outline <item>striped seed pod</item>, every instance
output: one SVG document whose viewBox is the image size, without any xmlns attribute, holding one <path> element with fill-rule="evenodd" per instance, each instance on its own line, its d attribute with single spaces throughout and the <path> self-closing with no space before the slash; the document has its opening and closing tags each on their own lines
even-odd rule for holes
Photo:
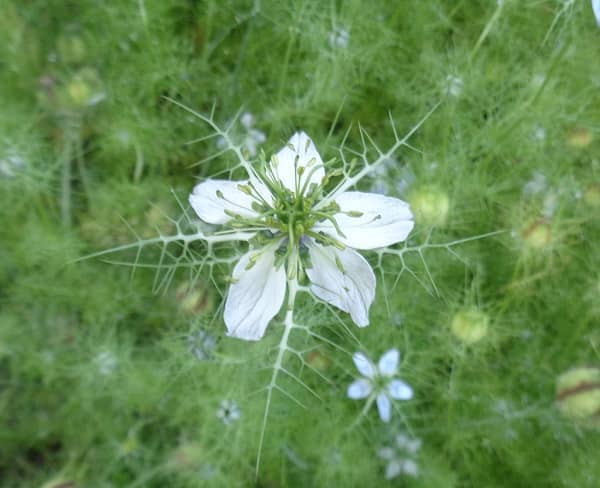
<svg viewBox="0 0 600 488">
<path fill-rule="evenodd" d="M 557 384 L 556 400 L 558 408 L 567 418 L 571 419 L 584 426 L 600 428 L 600 368 L 594 367 L 581 367 L 569 370 L 558 377 Z"/>
</svg>

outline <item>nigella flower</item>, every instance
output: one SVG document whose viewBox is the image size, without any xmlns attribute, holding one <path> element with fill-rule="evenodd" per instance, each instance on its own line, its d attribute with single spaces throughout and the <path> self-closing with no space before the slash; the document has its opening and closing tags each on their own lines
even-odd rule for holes
<svg viewBox="0 0 600 488">
<path fill-rule="evenodd" d="M 396 436 L 394 447 L 382 447 L 378 452 L 378 456 L 388 462 L 385 475 L 386 479 L 392 479 L 402 474 L 406 474 L 414 477 L 418 476 L 419 470 L 414 458 L 421 446 L 421 439 L 413 439 L 404 434 L 400 434 Z"/>
<path fill-rule="evenodd" d="M 219 407 L 217 411 L 217 416 L 223 423 L 227 425 L 239 419 L 241 415 L 240 409 L 236 402 L 232 400 L 224 400 L 220 402 Z"/>
<path fill-rule="evenodd" d="M 375 399 L 380 417 L 384 422 L 389 422 L 391 418 L 391 400 L 410 400 L 413 396 L 413 391 L 411 387 L 401 380 L 393 378 L 396 376 L 401 355 L 397 349 L 392 349 L 384 353 L 377 365 L 373 364 L 367 356 L 359 352 L 353 355 L 354 363 L 363 377 L 355 381 L 348 387 L 347 394 L 350 399 L 363 399 L 368 398 L 369 403 Z"/>
<path fill-rule="evenodd" d="M 348 313 L 359 327 L 369 325 L 368 313 L 375 294 L 376 279 L 371 266 L 355 249 L 368 250 L 388 246 L 406 239 L 414 225 L 412 213 L 407 202 L 382 195 L 355 191 L 334 191 L 325 196 L 324 190 L 329 180 L 323 162 L 312 141 L 304 132 L 299 132 L 268 162 L 257 168 L 250 168 L 249 179 L 244 181 L 208 180 L 196 186 L 188 199 L 200 219 L 211 224 L 219 224 L 253 233 L 249 251 L 241 257 L 234 270 L 224 309 L 224 318 L 229 336 L 255 341 L 262 337 L 269 322 L 279 311 L 283 303 L 288 282 L 296 284 L 306 277 L 315 296 Z"/>
<path fill-rule="evenodd" d="M 346 28 L 340 27 L 336 27 L 329 35 L 329 42 L 331 47 L 336 48 L 347 48 L 349 44 L 350 38 L 350 32 Z"/>
<path fill-rule="evenodd" d="M 217 343 L 217 339 L 205 330 L 199 330 L 197 333 L 193 334 L 188 337 L 188 344 L 190 352 L 198 359 L 202 361 L 212 359 Z"/>
<path fill-rule="evenodd" d="M 592 8 L 598 25 L 600 26 L 600 0 L 592 0 Z"/>
</svg>

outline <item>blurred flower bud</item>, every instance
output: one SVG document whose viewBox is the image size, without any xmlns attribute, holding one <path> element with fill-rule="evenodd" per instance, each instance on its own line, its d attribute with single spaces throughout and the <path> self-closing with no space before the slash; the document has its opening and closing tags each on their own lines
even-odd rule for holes
<svg viewBox="0 0 600 488">
<path fill-rule="evenodd" d="M 538 219 L 523 228 L 521 232 L 523 240 L 527 247 L 536 250 L 540 250 L 549 246 L 552 241 L 552 231 L 550 223 L 546 220 Z"/>
<path fill-rule="evenodd" d="M 583 425 L 593 427 L 600 427 L 600 368 L 592 367 L 582 367 L 572 369 L 559 376 L 557 380 L 557 386 L 556 397 L 558 408 L 566 417 Z"/>
<path fill-rule="evenodd" d="M 450 207 L 450 200 L 447 193 L 434 187 L 428 186 L 415 190 L 409 199 L 417 224 L 440 227 L 446 225 Z"/>
<path fill-rule="evenodd" d="M 454 335 L 466 344 L 472 344 L 479 341 L 487 335 L 489 322 L 489 317 L 485 313 L 474 307 L 459 310 L 454 316 L 451 323 L 451 330 Z"/>
</svg>

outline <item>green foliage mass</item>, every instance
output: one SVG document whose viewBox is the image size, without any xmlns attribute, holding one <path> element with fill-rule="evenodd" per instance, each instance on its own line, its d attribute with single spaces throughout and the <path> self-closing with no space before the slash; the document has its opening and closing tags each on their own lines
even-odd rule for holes
<svg viewBox="0 0 600 488">
<path fill-rule="evenodd" d="M 600 104 L 599 30 L 588 2 L 561 0 L 404 0 L 400 1 L 136 0 L 113 2 L 54 0 L 0 0 L 0 426 L 0 485 L 8 487 L 381 486 L 463 487 L 597 487 L 600 479 L 600 434 L 556 409 L 556 378 L 572 367 L 600 365 Z M 196 180 L 229 173 L 237 161 L 220 149 L 207 126 L 168 99 L 213 116 L 224 127 L 241 109 L 254 115 L 254 128 L 267 136 L 261 147 L 268 156 L 282 146 L 295 130 L 306 130 L 327 161 L 336 155 L 349 127 L 359 124 L 384 148 L 394 143 L 388 113 L 400 134 L 407 133 L 436 102 L 441 103 L 382 175 L 361 182 L 360 190 L 383 184 L 387 192 L 421 206 L 413 241 L 451 242 L 496 231 L 503 232 L 446 249 L 433 247 L 405 258 L 414 276 L 389 255 L 377 266 L 378 290 L 369 327 L 359 330 L 342 315 L 303 297 L 297 313 L 316 335 L 295 334 L 285 367 L 302 381 L 283 375 L 271 401 L 258 476 L 255 466 L 274 352 L 281 334 L 281 320 L 274 320 L 262 342 L 248 343 L 226 337 L 221 308 L 231 267 L 223 262 L 200 274 L 155 274 L 155 269 L 107 264 L 116 256 L 76 261 L 86 254 L 172 232 Z M 357 375 L 350 354 L 361 349 L 375 359 L 392 346 L 402 351 L 400 376 L 414 388 L 414 400 L 396 403 L 391 424 L 382 424 L 374 408 L 361 416 L 362 403 L 346 398 L 346 388 Z M 385 480 L 385 463 L 376 453 L 401 431 L 422 439 L 418 476 Z M 223 399 L 237 402 L 241 418 L 226 425 L 216 414 Z M 346 143 L 360 149 L 360 133 L 351 129 Z M 160 255 L 151 250 L 144 262 L 158 264 Z M 223 249 L 224 262 L 239 249 Z M 238 138 L 246 129 L 235 121 Z"/>
</svg>

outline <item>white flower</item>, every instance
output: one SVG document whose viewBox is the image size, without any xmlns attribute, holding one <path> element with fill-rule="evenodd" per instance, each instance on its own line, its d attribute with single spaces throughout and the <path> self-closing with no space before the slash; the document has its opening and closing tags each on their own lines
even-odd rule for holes
<svg viewBox="0 0 600 488">
<path fill-rule="evenodd" d="M 388 461 L 385 476 L 387 480 L 392 479 L 402 474 L 406 474 L 414 477 L 418 476 L 418 467 L 413 458 L 421 446 L 421 439 L 412 439 L 404 434 L 400 434 L 395 438 L 395 446 L 391 447 L 383 447 L 377 452 L 380 458 Z"/>
<path fill-rule="evenodd" d="M 446 93 L 454 97 L 459 97 L 462 93 L 464 84 L 463 79 L 459 77 L 454 75 L 447 75 L 445 83 L 445 89 Z"/>
<path fill-rule="evenodd" d="M 96 355 L 94 362 L 97 368 L 99 373 L 104 376 L 107 376 L 113 372 L 117 368 L 118 364 L 118 360 L 114 353 L 108 350 L 104 350 Z"/>
<path fill-rule="evenodd" d="M 26 165 L 26 161 L 22 156 L 17 153 L 13 151 L 9 151 L 3 159 L 0 159 L 0 175 L 12 178 L 20 171 L 24 169 Z"/>
<path fill-rule="evenodd" d="M 257 155 L 259 146 L 266 141 L 266 135 L 261 131 L 255 128 L 254 127 L 254 117 L 250 112 L 245 112 L 240 118 L 240 122 L 245 129 L 245 133 L 242 137 L 242 146 L 249 156 L 253 157 Z M 221 137 L 217 141 L 217 146 L 221 149 L 225 149 L 227 146 L 225 139 Z"/>
<path fill-rule="evenodd" d="M 345 28 L 341 27 L 335 27 L 329 35 L 329 42 L 331 47 L 336 48 L 347 48 L 349 44 L 350 39 L 350 35 L 349 31 Z"/>
<path fill-rule="evenodd" d="M 239 419 L 241 415 L 240 409 L 236 402 L 232 400 L 224 400 L 221 401 L 216 415 L 223 423 L 227 425 Z"/>
<path fill-rule="evenodd" d="M 394 378 L 397 373 L 401 353 L 396 349 L 391 349 L 382 355 L 376 366 L 362 353 L 358 352 L 353 355 L 354 363 L 363 377 L 355 381 L 348 387 L 347 396 L 352 399 L 362 399 L 369 398 L 370 402 L 375 397 L 380 418 L 387 423 L 391 418 L 391 399 L 402 400 L 410 400 L 413 396 L 413 391 L 411 387 L 402 381 Z"/>
<path fill-rule="evenodd" d="M 200 330 L 195 334 L 188 336 L 188 344 L 190 352 L 199 360 L 208 360 L 212 358 L 217 341 L 215 337 L 205 330 Z"/>
<path fill-rule="evenodd" d="M 598 25 L 600 26 L 600 0 L 592 0 L 592 8 Z"/>
<path fill-rule="evenodd" d="M 297 132 L 270 161 L 252 172 L 247 181 L 208 180 L 196 186 L 188 200 L 200 219 L 211 224 L 224 224 L 253 233 L 250 250 L 242 256 L 234 268 L 224 310 L 224 320 L 230 336 L 248 340 L 261 339 L 269 322 L 280 310 L 285 296 L 287 278 L 294 279 L 305 274 L 310 282 L 310 290 L 317 297 L 350 314 L 354 322 L 361 327 L 369 325 L 368 312 L 375 295 L 376 280 L 371 265 L 353 249 L 368 250 L 388 246 L 406 239 L 414 225 L 412 213 L 407 203 L 398 199 L 376 194 L 353 191 L 334 191 L 324 199 L 324 187 L 328 183 L 323 162 L 312 141 L 304 132 Z"/>
</svg>

